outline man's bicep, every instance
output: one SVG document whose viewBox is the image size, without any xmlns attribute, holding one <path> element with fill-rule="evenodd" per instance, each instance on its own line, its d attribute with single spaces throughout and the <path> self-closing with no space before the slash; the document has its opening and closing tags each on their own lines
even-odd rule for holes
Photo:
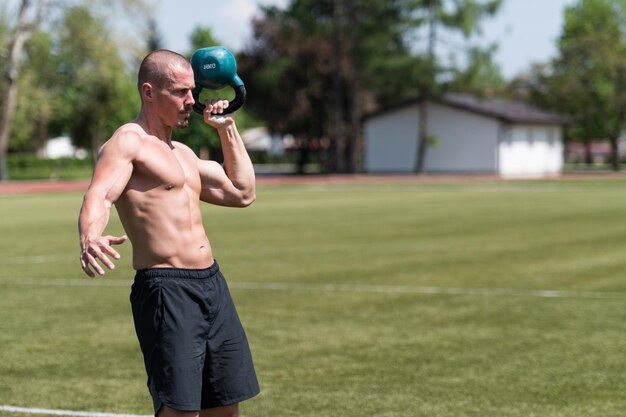
<svg viewBox="0 0 626 417">
<path fill-rule="evenodd" d="M 199 160 L 198 164 L 201 181 L 201 190 L 200 199 L 205 202 L 220 205 L 230 206 L 235 204 L 236 196 L 236 190 L 226 173 L 222 165 L 214 161 Z"/>
</svg>

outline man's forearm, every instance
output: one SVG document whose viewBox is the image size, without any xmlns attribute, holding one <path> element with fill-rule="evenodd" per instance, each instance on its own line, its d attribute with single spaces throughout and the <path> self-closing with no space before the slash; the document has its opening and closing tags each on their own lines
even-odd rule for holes
<svg viewBox="0 0 626 417">
<path fill-rule="evenodd" d="M 100 237 L 104 231 L 108 222 L 109 216 L 109 209 L 104 202 L 98 202 L 87 195 L 84 200 L 80 212 L 78 225 L 80 242 L 82 247 L 87 240 Z"/>
<path fill-rule="evenodd" d="M 80 261 L 83 271 L 89 276 L 94 277 L 96 273 L 103 276 L 106 273 L 100 264 L 112 270 L 116 267 L 109 257 L 116 259 L 120 259 L 120 254 L 111 247 L 111 245 L 121 244 L 126 240 L 126 236 L 102 236 L 108 222 L 110 211 L 110 205 L 106 199 L 95 198 L 89 198 L 89 191 L 83 202 L 79 216 L 78 224 L 81 250 Z"/>
<path fill-rule="evenodd" d="M 233 124 L 218 130 L 222 146 L 222 150 L 224 155 L 224 165 L 226 173 L 235 186 L 241 190 L 254 190 L 255 186 L 255 175 L 253 166 L 242 139 L 235 125 Z"/>
</svg>

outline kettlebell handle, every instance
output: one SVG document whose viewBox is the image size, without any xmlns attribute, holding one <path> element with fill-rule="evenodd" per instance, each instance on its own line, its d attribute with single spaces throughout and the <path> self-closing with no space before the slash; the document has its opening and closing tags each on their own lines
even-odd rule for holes
<svg viewBox="0 0 626 417">
<path fill-rule="evenodd" d="M 229 114 L 233 113 L 237 110 L 242 107 L 245 102 L 247 94 L 245 86 L 243 85 L 234 86 L 232 87 L 235 92 L 235 98 L 229 101 L 229 105 L 227 109 L 225 109 L 225 114 Z M 200 100 L 201 87 L 196 87 L 192 92 L 193 97 L 195 101 L 193 107 L 194 111 L 202 116 L 206 106 Z"/>
</svg>

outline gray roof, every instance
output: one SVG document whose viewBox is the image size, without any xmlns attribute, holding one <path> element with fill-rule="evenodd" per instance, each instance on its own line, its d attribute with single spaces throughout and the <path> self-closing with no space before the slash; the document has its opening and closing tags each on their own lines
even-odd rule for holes
<svg viewBox="0 0 626 417">
<path fill-rule="evenodd" d="M 535 123 L 558 124 L 567 124 L 570 122 L 568 117 L 558 114 L 546 111 L 526 103 L 522 102 L 493 97 L 481 98 L 469 94 L 449 93 L 443 96 L 439 101 L 450 106 L 496 118 L 509 123 Z"/>
<path fill-rule="evenodd" d="M 541 124 L 564 125 L 571 122 L 568 117 L 560 114 L 549 112 L 539 108 L 523 102 L 493 97 L 488 97 L 482 98 L 474 95 L 462 93 L 448 93 L 433 101 L 444 105 L 500 120 L 506 123 L 522 123 Z M 414 99 L 390 108 L 384 109 L 378 112 L 365 116 L 368 118 L 400 108 L 418 103 L 418 100 Z"/>
</svg>

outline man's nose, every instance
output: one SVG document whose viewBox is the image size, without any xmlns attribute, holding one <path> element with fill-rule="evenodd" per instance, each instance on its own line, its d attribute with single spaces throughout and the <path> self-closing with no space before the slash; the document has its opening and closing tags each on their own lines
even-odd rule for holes
<svg viewBox="0 0 626 417">
<path fill-rule="evenodd" d="M 196 103 L 191 90 L 189 90 L 186 95 L 185 100 L 186 104 L 190 105 L 191 106 Z"/>
</svg>

